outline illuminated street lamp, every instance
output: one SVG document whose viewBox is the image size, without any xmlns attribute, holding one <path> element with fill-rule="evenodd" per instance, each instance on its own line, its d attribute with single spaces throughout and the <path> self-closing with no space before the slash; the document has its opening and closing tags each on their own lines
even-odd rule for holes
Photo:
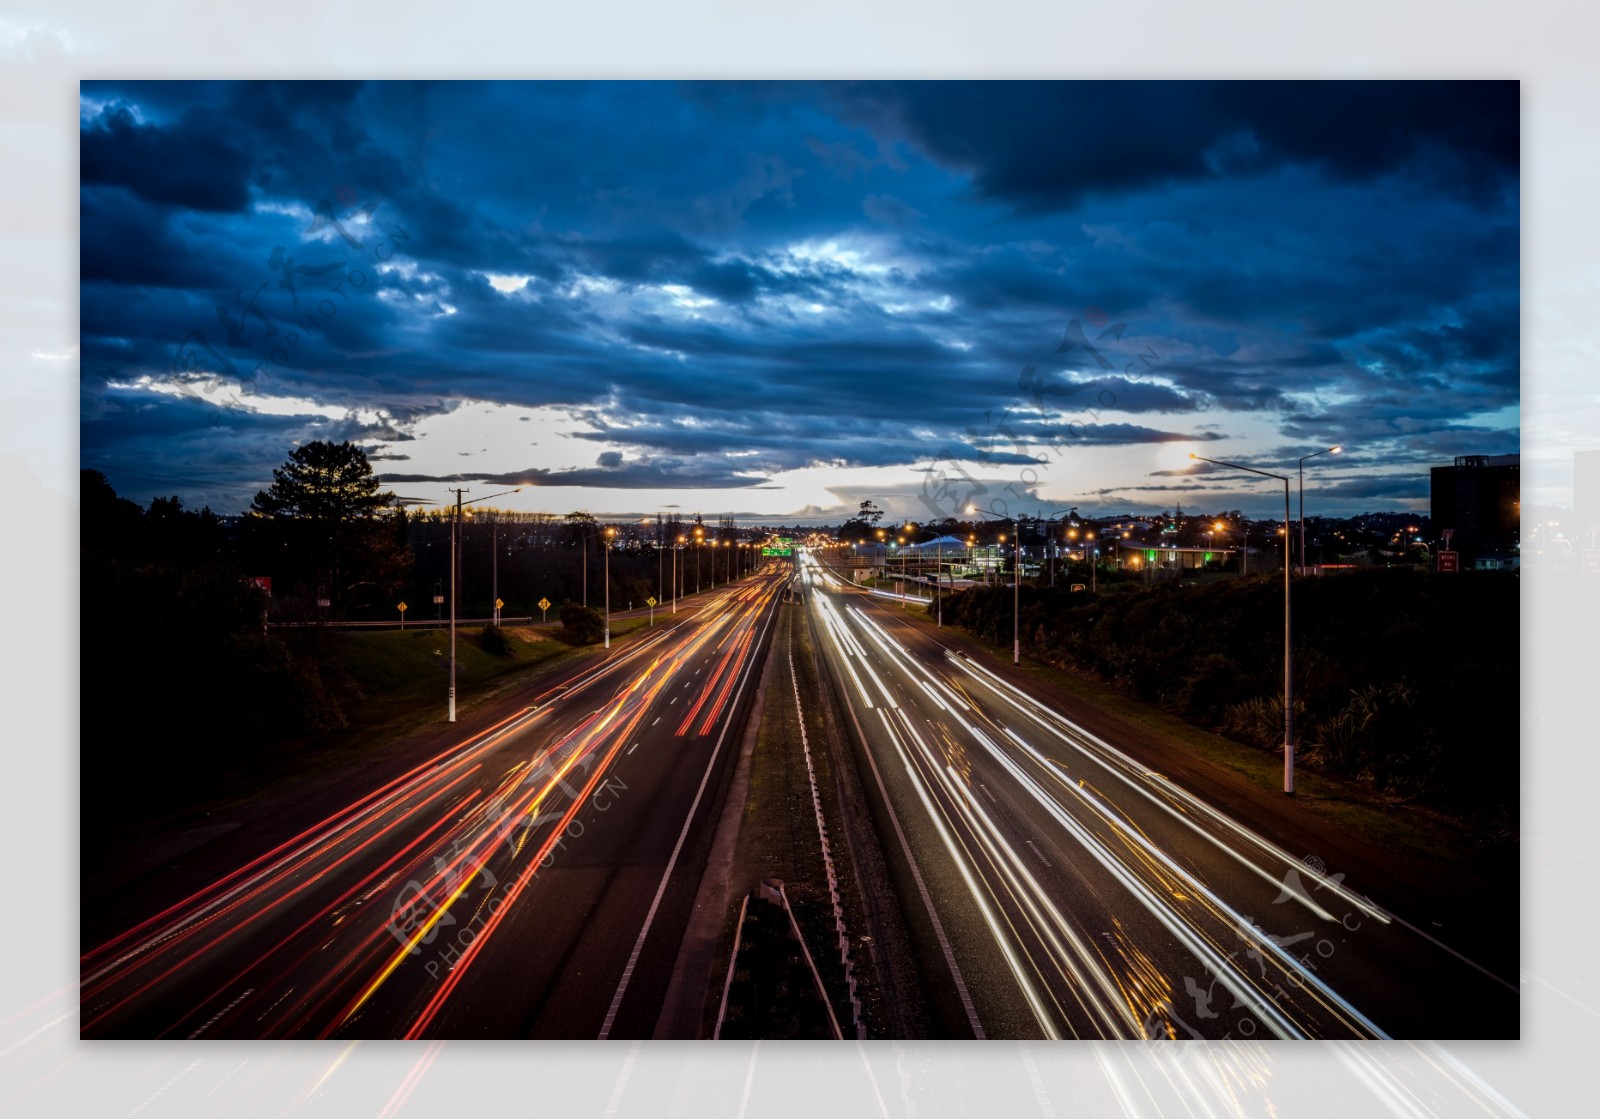
<svg viewBox="0 0 1600 1120">
<path fill-rule="evenodd" d="M 704 528 L 697 525 L 694 530 L 696 562 L 697 594 L 701 591 L 701 555 L 704 536 Z"/>
<path fill-rule="evenodd" d="M 1284 721 L 1284 794 L 1294 794 L 1294 768 L 1292 665 L 1291 567 L 1287 554 L 1288 539 L 1286 535 L 1286 551 L 1284 567 L 1283 707 Z M 1284 485 L 1285 528 L 1289 524 L 1290 504 L 1290 481 L 1287 477 L 1249 467 L 1202 457 L 1191 452 L 1189 458 L 1278 480 Z"/>
<path fill-rule="evenodd" d="M 1299 469 L 1299 526 L 1300 548 L 1300 571 L 1303 577 L 1306 573 L 1306 552 L 1303 493 L 1304 462 L 1308 459 L 1324 454 L 1339 454 L 1342 450 L 1341 444 L 1326 449 L 1300 457 L 1298 461 Z"/>
</svg>

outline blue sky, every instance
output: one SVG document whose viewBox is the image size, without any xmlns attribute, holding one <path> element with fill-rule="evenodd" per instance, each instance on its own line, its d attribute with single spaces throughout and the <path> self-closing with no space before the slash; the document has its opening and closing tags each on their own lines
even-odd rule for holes
<svg viewBox="0 0 1600 1120">
<path fill-rule="evenodd" d="M 1296 457 L 1338 442 L 1346 452 L 1316 460 L 1308 480 L 1308 513 L 1426 508 L 1429 464 L 1519 450 L 1519 97 L 1516 83 L 535 83 L 521 84 L 84 82 L 81 88 L 81 457 L 132 498 L 179 492 L 189 504 L 240 510 L 299 440 L 353 438 L 399 494 L 438 501 L 449 484 L 484 494 L 521 485 L 501 506 L 635 516 L 669 508 L 772 520 L 837 518 L 864 498 L 920 521 L 972 498 L 993 511 L 1281 510 L 1281 489 L 1192 463 L 1189 452 L 1292 473 Z"/>
</svg>

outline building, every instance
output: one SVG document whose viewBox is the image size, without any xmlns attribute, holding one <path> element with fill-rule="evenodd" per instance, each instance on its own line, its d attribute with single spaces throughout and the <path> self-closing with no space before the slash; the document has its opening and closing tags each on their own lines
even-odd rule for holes
<svg viewBox="0 0 1600 1120">
<path fill-rule="evenodd" d="M 881 577 L 884 573 L 888 552 L 883 544 L 852 543 L 841 547 L 837 563 L 848 570 L 853 581 L 858 582 Z"/>
<path fill-rule="evenodd" d="M 1470 559 L 1480 554 L 1515 552 L 1520 542 L 1520 455 L 1494 456 L 1471 455 L 1456 457 L 1452 465 L 1432 468 L 1430 483 L 1431 525 L 1441 547 L 1445 531 L 1452 531 L 1450 548 Z"/>
<path fill-rule="evenodd" d="M 1232 562 L 1239 551 L 1233 548 L 1204 546 L 1181 546 L 1170 543 L 1152 544 L 1133 540 L 1124 539 L 1115 541 L 1115 566 L 1121 569 L 1144 574 L 1153 580 L 1177 576 L 1186 570 L 1214 570 Z M 1251 573 L 1255 572 L 1255 561 L 1251 561 Z M 1254 556 L 1259 550 L 1252 548 L 1248 551 Z"/>
</svg>

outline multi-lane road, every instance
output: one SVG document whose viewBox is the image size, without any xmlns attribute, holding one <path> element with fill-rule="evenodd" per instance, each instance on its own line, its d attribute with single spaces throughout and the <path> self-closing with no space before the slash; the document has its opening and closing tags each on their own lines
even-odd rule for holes
<svg viewBox="0 0 1600 1120">
<path fill-rule="evenodd" d="M 1384 883 L 1352 881 L 1340 870 L 1283 849 L 1032 695 L 1025 678 L 910 619 L 899 604 L 864 592 L 807 555 L 799 573 L 818 642 L 864 759 L 864 778 L 888 824 L 883 840 L 908 887 L 906 909 L 931 977 L 942 981 L 944 1029 L 978 1036 L 1240 1038 L 1514 1037 L 1518 1028 L 1515 988 L 1406 919 L 1406 899 L 1384 898 Z"/>
<path fill-rule="evenodd" d="M 1511 983 L 1457 951 L 1383 888 L 1292 852 L 1078 723 L 1008 668 L 803 554 L 722 589 L 476 728 L 374 789 L 328 790 L 331 811 L 82 955 L 81 1032 L 86 1038 L 650 1037 L 657 1029 L 747 727 L 780 602 L 793 597 L 811 630 L 829 704 L 846 734 L 834 746 L 858 775 L 876 823 L 852 840 L 881 846 L 935 1030 L 944 1037 L 1415 1038 L 1516 1035 L 1517 996 Z"/>
<path fill-rule="evenodd" d="M 311 1037 L 581 1038 L 650 1036 L 659 1014 L 736 744 L 786 571 L 773 569 L 721 590 L 678 617 L 459 742 L 82 956 L 81 1033 L 102 1038 Z"/>
</svg>

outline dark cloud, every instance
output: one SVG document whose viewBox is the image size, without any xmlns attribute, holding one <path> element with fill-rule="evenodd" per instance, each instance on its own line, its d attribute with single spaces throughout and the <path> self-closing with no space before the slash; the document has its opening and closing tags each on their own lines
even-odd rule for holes
<svg viewBox="0 0 1600 1120">
<path fill-rule="evenodd" d="M 169 127 L 141 124 L 127 104 L 115 103 L 87 121 L 80 135 L 80 173 L 83 184 L 121 187 L 147 202 L 200 211 L 242 211 L 249 201 L 249 160 L 219 127 L 222 122 L 189 115 Z"/>
<path fill-rule="evenodd" d="M 1516 450 L 1520 341 L 1517 87 L 1512 83 L 708 83 L 83 83 L 81 361 L 84 457 L 159 462 L 186 478 L 225 467 L 259 479 L 309 432 L 351 431 L 380 451 L 464 399 L 566 411 L 602 449 L 593 467 L 520 472 L 529 485 L 757 487 L 781 471 L 817 465 L 914 468 L 945 448 L 995 467 L 1024 465 L 1052 440 L 1111 446 L 1251 437 L 1229 454 L 1292 464 L 1294 447 L 1348 443 L 1350 465 L 1412 478 L 1431 459 Z M 183 374 L 366 419 L 274 418 L 126 388 Z M 495 276 L 526 278 L 516 291 L 496 290 Z"/>
<path fill-rule="evenodd" d="M 767 486 L 771 480 L 757 475 L 719 469 L 691 460 L 660 460 L 628 463 L 617 468 L 585 468 L 562 470 L 535 468 L 505 473 L 436 475 L 416 474 L 384 474 L 379 476 L 385 484 L 429 482 L 452 483 L 471 481 L 489 484 L 525 487 L 594 487 L 625 490 L 644 490 L 668 488 L 704 489 L 759 488 Z"/>
<path fill-rule="evenodd" d="M 1259 172 L 1285 164 L 1309 164 L 1341 177 L 1364 178 L 1413 167 L 1462 188 L 1491 191 L 1516 178 L 1519 158 L 1519 88 L 1516 82 L 1368 82 L 959 82 L 861 83 L 837 88 L 835 94 L 849 116 L 880 132 L 902 135 L 940 161 L 969 173 L 979 194 L 1030 210 L 1074 207 L 1088 197 L 1176 181 Z"/>
</svg>

